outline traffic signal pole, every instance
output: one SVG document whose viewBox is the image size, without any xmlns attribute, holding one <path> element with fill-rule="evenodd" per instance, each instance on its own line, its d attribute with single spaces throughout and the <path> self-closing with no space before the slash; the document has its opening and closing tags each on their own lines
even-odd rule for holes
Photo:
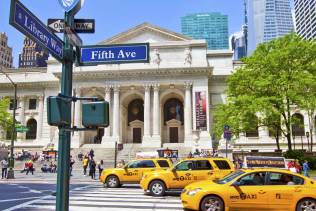
<svg viewBox="0 0 316 211">
<path fill-rule="evenodd" d="M 69 211 L 69 194 L 70 172 L 70 154 L 71 132 L 63 127 L 59 127 L 59 133 L 58 156 L 58 173 L 57 178 L 56 207 L 56 211 Z M 64 32 L 64 45 L 63 49 L 64 55 L 64 60 L 62 64 L 61 89 L 61 94 L 65 96 L 72 96 L 72 82 L 73 64 L 74 56 L 73 47 L 70 43 L 68 36 Z M 74 18 L 73 14 L 65 12 L 65 25 L 73 26 Z M 67 105 L 71 107 L 71 104 Z"/>
</svg>

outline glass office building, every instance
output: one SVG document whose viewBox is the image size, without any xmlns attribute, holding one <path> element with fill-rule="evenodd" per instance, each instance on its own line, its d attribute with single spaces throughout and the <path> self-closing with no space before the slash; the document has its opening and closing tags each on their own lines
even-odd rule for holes
<svg viewBox="0 0 316 211">
<path fill-rule="evenodd" d="M 300 35 L 306 39 L 315 39 L 316 37 L 316 1 L 314 0 L 294 0 L 295 16 L 296 28 L 296 32 Z"/>
<path fill-rule="evenodd" d="M 285 35 L 293 31 L 294 31 L 293 19 L 292 18 L 290 2 L 289 0 L 247 0 L 248 25 L 248 55 L 252 53 L 260 43 L 266 42 Z"/>
<path fill-rule="evenodd" d="M 208 49 L 216 50 L 223 49 L 229 49 L 229 43 L 228 38 L 229 40 L 228 29 L 228 16 L 218 13 L 196 13 L 194 14 L 190 14 L 181 18 L 182 34 L 186 35 L 195 39 L 205 39 L 208 45 Z"/>
</svg>

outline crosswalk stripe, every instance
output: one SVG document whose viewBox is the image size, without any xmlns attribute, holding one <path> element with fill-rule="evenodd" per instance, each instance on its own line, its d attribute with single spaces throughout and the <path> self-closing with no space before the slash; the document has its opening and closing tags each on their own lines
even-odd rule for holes
<svg viewBox="0 0 316 211">
<path fill-rule="evenodd" d="M 145 195 L 143 190 L 137 187 L 133 188 L 119 188 L 115 189 L 109 188 L 105 188 L 101 186 L 89 186 L 89 188 L 74 189 L 70 191 L 69 210 L 72 211 L 90 211 L 105 211 L 107 210 L 112 211 L 116 211 L 120 210 L 129 211 L 133 210 L 142 211 L 178 211 L 183 210 L 180 198 L 172 196 L 156 197 Z M 56 201 L 54 196 L 49 196 L 45 198 L 37 200 L 32 203 L 27 204 L 24 208 L 28 208 L 36 210 L 54 210 Z"/>
</svg>

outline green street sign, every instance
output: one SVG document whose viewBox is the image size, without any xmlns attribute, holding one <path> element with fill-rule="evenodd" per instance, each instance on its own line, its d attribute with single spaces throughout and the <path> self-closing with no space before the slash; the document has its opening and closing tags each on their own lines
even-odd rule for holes
<svg viewBox="0 0 316 211">
<path fill-rule="evenodd" d="M 21 133 L 25 132 L 28 132 L 29 130 L 30 129 L 25 126 L 19 126 L 17 127 L 16 128 L 16 132 L 23 132 Z"/>
</svg>

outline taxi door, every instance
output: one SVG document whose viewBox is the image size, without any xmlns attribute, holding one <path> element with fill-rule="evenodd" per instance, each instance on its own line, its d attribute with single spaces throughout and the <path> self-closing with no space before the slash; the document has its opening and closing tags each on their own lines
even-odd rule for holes
<svg viewBox="0 0 316 211">
<path fill-rule="evenodd" d="M 273 210 L 290 210 L 295 200 L 295 195 L 299 194 L 304 192 L 304 179 L 300 177 L 288 174 L 281 173 L 277 172 L 270 172 L 268 175 L 267 187 L 269 188 L 269 196 L 268 194 L 270 207 Z"/>
<path fill-rule="evenodd" d="M 172 189 L 183 188 L 194 181 L 193 174 L 193 165 L 194 165 L 192 160 L 186 160 L 177 164 L 171 172 L 172 176 L 171 177 L 170 188 Z"/>
<path fill-rule="evenodd" d="M 146 172 L 153 171 L 156 169 L 156 164 L 152 161 L 154 160 L 142 160 L 138 162 L 137 165 L 138 168 L 136 169 L 137 175 L 137 181 L 140 181 L 142 177 Z"/>
<path fill-rule="evenodd" d="M 132 161 L 128 163 L 124 169 L 124 172 L 122 178 L 119 179 L 124 182 L 135 182 L 139 181 L 139 169 L 140 171 L 139 164 L 140 161 L 135 160 L 137 161 Z"/>
<path fill-rule="evenodd" d="M 255 173 L 251 173 L 246 175 L 239 179 L 235 185 L 230 185 L 228 192 L 229 202 L 228 206 L 234 211 L 247 211 L 252 210 L 256 207 L 256 210 L 269 210 L 268 197 L 268 187 L 265 186 L 265 172 L 257 172 Z"/>
</svg>

